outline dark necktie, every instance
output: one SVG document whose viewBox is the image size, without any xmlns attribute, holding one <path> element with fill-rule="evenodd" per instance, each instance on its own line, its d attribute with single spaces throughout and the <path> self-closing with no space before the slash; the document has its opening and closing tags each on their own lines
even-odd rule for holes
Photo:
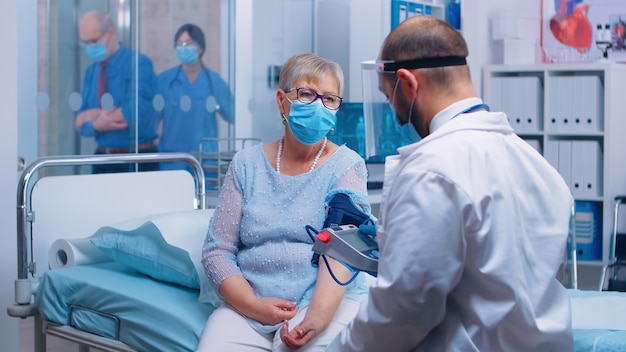
<svg viewBox="0 0 626 352">
<path fill-rule="evenodd" d="M 107 65 L 106 61 L 102 61 L 100 64 L 100 69 L 98 77 L 97 85 L 98 103 L 101 105 L 102 96 L 106 93 L 108 89 L 106 75 L 106 69 Z"/>
</svg>

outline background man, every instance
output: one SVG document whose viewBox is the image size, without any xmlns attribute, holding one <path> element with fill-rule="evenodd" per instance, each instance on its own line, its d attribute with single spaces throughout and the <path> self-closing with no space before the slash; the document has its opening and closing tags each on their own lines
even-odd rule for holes
<svg viewBox="0 0 626 352">
<path fill-rule="evenodd" d="M 157 137 L 155 112 L 151 104 L 156 84 L 156 78 L 151 60 L 147 56 L 129 49 L 117 41 L 115 26 L 107 13 L 93 11 L 82 15 L 79 24 L 79 37 L 87 53 L 95 62 L 87 68 L 82 91 L 82 105 L 74 124 L 82 137 L 95 137 L 97 145 L 96 154 L 132 153 L 137 152 L 157 152 L 155 141 Z M 132 170 L 134 165 L 113 164 L 111 165 L 95 165 L 93 169 L 94 173 L 109 172 L 120 172 Z M 139 170 L 158 170 L 158 164 L 139 164 Z"/>
</svg>

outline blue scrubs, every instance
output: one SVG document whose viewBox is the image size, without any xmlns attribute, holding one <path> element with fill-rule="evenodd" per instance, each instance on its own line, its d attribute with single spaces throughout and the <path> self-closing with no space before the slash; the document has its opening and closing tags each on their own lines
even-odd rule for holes
<svg viewBox="0 0 626 352">
<path fill-rule="evenodd" d="M 159 117 L 163 122 L 161 138 L 158 146 L 160 152 L 199 152 L 200 138 L 218 138 L 216 111 L 225 120 L 229 122 L 233 121 L 231 92 L 226 82 L 221 78 L 219 74 L 204 67 L 194 82 L 190 83 L 181 66 L 176 66 L 161 73 L 158 77 L 158 92 L 164 99 L 165 105 Z M 203 147 L 203 151 L 216 151 L 216 143 L 206 143 Z M 167 163 L 161 168 L 174 169 L 180 169 L 173 163 Z M 181 99 L 184 95 L 190 99 L 191 105 L 181 104 Z M 215 103 L 207 105 L 207 100 L 210 96 L 215 97 L 212 101 L 217 102 L 218 110 Z"/>
</svg>

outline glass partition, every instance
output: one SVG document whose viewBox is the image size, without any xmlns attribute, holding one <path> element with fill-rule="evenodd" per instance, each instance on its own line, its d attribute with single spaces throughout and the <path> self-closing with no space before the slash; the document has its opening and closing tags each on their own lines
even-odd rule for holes
<svg viewBox="0 0 626 352">
<path fill-rule="evenodd" d="M 201 143 L 202 139 L 232 137 L 234 129 L 234 90 L 229 83 L 228 44 L 228 7 L 223 1 L 183 0 L 144 1 L 134 0 L 37 0 L 37 87 L 36 102 L 38 113 L 36 139 L 38 156 L 151 152 L 185 152 L 198 153 L 201 147 L 208 149 L 215 148 L 213 144 Z M 58 173 L 126 171 L 84 168 L 80 170 L 52 171 Z M 144 165 L 139 168 L 171 168 L 179 165 Z"/>
</svg>

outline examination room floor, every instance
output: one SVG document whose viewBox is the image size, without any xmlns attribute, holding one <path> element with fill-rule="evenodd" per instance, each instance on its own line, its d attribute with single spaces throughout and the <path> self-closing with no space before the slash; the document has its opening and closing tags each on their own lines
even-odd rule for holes
<svg viewBox="0 0 626 352">
<path fill-rule="evenodd" d="M 34 351 L 34 343 L 33 339 L 34 327 L 34 318 L 29 318 L 27 319 L 20 319 L 19 326 L 20 346 L 20 352 L 30 352 Z M 48 336 L 46 341 L 47 345 L 46 352 L 79 352 L 79 345 L 70 341 L 69 341 L 52 336 Z M 97 352 L 101 350 L 91 348 L 93 349 L 89 349 L 90 352 Z"/>
</svg>

